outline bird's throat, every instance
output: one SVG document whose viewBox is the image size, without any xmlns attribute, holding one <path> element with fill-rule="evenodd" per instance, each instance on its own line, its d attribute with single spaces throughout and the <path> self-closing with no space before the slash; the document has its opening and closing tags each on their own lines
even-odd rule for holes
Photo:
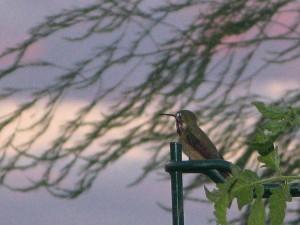
<svg viewBox="0 0 300 225">
<path fill-rule="evenodd" d="M 183 132 L 184 127 L 183 129 L 183 125 L 180 121 L 176 121 L 176 126 L 178 135 L 181 136 Z"/>
</svg>

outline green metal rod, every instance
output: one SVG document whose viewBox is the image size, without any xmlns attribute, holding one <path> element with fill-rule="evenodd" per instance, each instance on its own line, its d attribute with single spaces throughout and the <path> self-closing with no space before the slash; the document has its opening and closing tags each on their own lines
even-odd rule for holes
<svg viewBox="0 0 300 225">
<path fill-rule="evenodd" d="M 180 171 L 171 171 L 170 173 L 171 177 L 171 181 L 172 201 L 172 207 L 173 225 L 184 225 L 184 217 L 183 196 L 182 174 Z M 182 145 L 177 143 L 171 142 L 170 145 L 170 154 L 171 162 L 178 163 L 180 163 L 182 159 Z"/>
<path fill-rule="evenodd" d="M 206 160 L 193 160 L 177 162 L 173 162 L 167 163 L 165 168 L 168 172 L 175 171 L 179 171 L 185 173 L 202 173 L 208 170 L 219 169 L 217 170 L 227 171 L 231 171 L 231 164 L 230 162 L 219 159 L 208 159 Z"/>
<path fill-rule="evenodd" d="M 217 160 L 201 160 L 193 161 L 193 160 L 178 162 L 170 162 L 166 164 L 165 168 L 166 172 L 179 171 L 183 173 L 202 173 L 206 175 L 213 181 L 216 183 L 219 183 L 224 182 L 224 177 L 215 170 L 230 171 L 231 163 L 228 162 L 223 160 L 215 159 Z"/>
<path fill-rule="evenodd" d="M 300 184 L 298 183 L 293 183 L 289 185 L 290 191 L 291 196 L 294 197 L 300 197 Z M 271 194 L 271 190 L 279 186 L 279 184 L 272 183 L 274 184 L 264 184 L 264 193 L 263 197 L 265 198 L 269 198 Z"/>
</svg>

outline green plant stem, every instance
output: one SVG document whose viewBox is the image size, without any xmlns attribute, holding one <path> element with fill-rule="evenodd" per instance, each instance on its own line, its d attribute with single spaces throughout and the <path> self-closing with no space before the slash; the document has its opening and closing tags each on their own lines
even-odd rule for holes
<svg viewBox="0 0 300 225">
<path fill-rule="evenodd" d="M 269 178 L 259 180 L 245 185 L 243 185 L 234 190 L 236 192 L 240 191 L 239 190 L 244 188 L 248 186 L 254 186 L 260 184 L 269 183 L 279 181 L 285 181 L 287 182 L 293 180 L 300 180 L 300 176 L 279 176 L 275 177 Z"/>
<path fill-rule="evenodd" d="M 252 183 L 255 183 L 260 184 L 265 183 L 279 181 L 286 181 L 297 180 L 299 179 L 300 181 L 300 176 L 281 176 L 283 175 L 279 176 L 270 178 L 263 179 Z"/>
</svg>

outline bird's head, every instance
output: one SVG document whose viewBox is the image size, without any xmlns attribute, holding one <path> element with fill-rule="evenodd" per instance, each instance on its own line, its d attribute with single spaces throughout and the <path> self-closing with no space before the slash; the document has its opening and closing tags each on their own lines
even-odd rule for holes
<svg viewBox="0 0 300 225">
<path fill-rule="evenodd" d="M 181 135 L 187 127 L 193 124 L 197 124 L 197 119 L 194 113 L 188 110 L 180 110 L 174 114 L 170 114 L 166 113 L 160 114 L 161 115 L 171 116 L 175 118 L 176 122 L 177 131 L 179 135 Z"/>
</svg>

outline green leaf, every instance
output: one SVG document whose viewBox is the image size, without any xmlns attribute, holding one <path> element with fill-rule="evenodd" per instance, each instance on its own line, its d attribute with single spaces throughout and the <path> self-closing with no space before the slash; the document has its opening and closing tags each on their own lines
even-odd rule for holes
<svg viewBox="0 0 300 225">
<path fill-rule="evenodd" d="M 293 120 L 292 124 L 295 126 L 300 126 L 300 115 L 297 115 L 295 119 Z"/>
<path fill-rule="evenodd" d="M 237 198 L 238 208 L 241 209 L 242 209 L 243 206 L 252 202 L 253 198 L 253 187 L 251 186 L 247 186 L 245 187 L 240 189 L 239 191 L 235 192 L 235 197 Z"/>
<path fill-rule="evenodd" d="M 204 187 L 206 195 L 207 198 L 214 203 L 214 209 L 215 209 L 214 213 L 216 217 L 217 223 L 221 225 L 228 225 L 227 218 L 227 208 L 230 206 L 232 198 L 229 193 L 230 193 L 231 188 L 234 184 L 236 180 L 236 178 L 232 177 L 228 177 L 228 179 L 226 179 L 225 183 L 218 183 L 217 185 L 217 189 L 210 191 L 205 187 Z"/>
<path fill-rule="evenodd" d="M 252 142 L 262 144 L 268 143 L 269 141 L 269 139 L 267 131 L 266 132 L 263 128 L 259 127 L 261 128 L 258 128 L 255 134 L 254 138 Z"/>
<path fill-rule="evenodd" d="M 288 125 L 286 120 L 267 120 L 263 125 L 265 132 L 265 134 L 269 136 L 269 138 L 277 139 L 275 138 L 279 136 L 279 135 L 285 131 Z"/>
<path fill-rule="evenodd" d="M 212 202 L 216 202 L 218 200 L 219 196 L 220 195 L 218 190 L 209 191 L 206 187 L 205 185 L 204 188 L 205 192 L 207 199 L 208 199 Z"/>
<path fill-rule="evenodd" d="M 233 198 L 237 198 L 239 208 L 241 209 L 243 206 L 252 202 L 254 198 L 254 190 L 258 199 L 262 199 L 261 198 L 264 192 L 262 184 L 258 184 L 259 178 L 255 172 L 248 170 L 240 170 L 239 168 L 235 168 L 235 172 L 229 177 L 228 177 L 224 183 L 217 183 L 217 189 L 210 191 L 205 187 L 204 187 L 207 198 L 214 203 L 214 213 L 216 217 L 217 223 L 221 225 L 228 225 L 227 218 L 227 210 L 231 203 Z M 254 210 L 259 206 L 257 202 L 254 205 Z M 263 213 L 263 219 L 264 217 L 264 211 Z"/>
<path fill-rule="evenodd" d="M 273 150 L 273 151 L 266 155 L 258 156 L 258 161 L 264 163 L 264 166 L 276 171 L 279 171 L 280 169 L 280 160 L 279 155 L 277 151 L 278 150 Z"/>
<path fill-rule="evenodd" d="M 267 142 L 269 143 L 261 144 L 251 144 L 252 149 L 253 149 L 257 150 L 260 155 L 264 155 L 263 156 L 268 154 L 274 150 L 274 146 L 272 142 Z"/>
<path fill-rule="evenodd" d="M 257 181 L 259 179 L 255 173 L 249 170 L 241 171 L 237 178 L 237 180 L 233 188 L 232 189 L 232 195 L 237 198 L 237 201 L 239 209 L 242 209 L 243 206 L 252 202 L 253 198 L 253 193 L 254 187 L 253 182 Z"/>
<path fill-rule="evenodd" d="M 263 123 L 259 125 L 257 130 L 256 130 L 254 135 L 251 139 L 249 143 L 251 148 L 258 151 L 260 155 L 266 156 L 274 150 L 274 145 L 273 143 L 277 140 L 279 136 L 288 131 L 292 128 L 296 126 L 300 123 L 300 108 L 284 107 L 278 106 L 274 106 L 267 105 L 261 102 L 255 102 L 253 103 L 262 114 L 264 118 Z"/>
<path fill-rule="evenodd" d="M 300 108 L 294 108 L 290 107 L 288 108 L 289 110 L 287 114 L 286 119 L 289 123 L 290 126 L 292 127 L 296 126 L 295 127 L 300 125 Z"/>
<path fill-rule="evenodd" d="M 264 127 L 259 127 L 261 128 L 258 128 L 254 135 L 254 136 L 250 141 L 249 143 L 252 149 L 254 149 L 258 151 L 260 155 L 266 155 L 270 153 L 270 152 L 274 150 L 274 146 L 273 144 L 274 138 L 268 134 L 271 133 L 271 132 L 266 129 L 262 128 Z"/>
<path fill-rule="evenodd" d="M 289 122 L 293 123 L 291 124 L 295 126 L 300 126 L 300 108 L 293 108 L 292 111 L 293 120 Z"/>
<path fill-rule="evenodd" d="M 251 207 L 250 214 L 248 218 L 248 222 L 247 225 L 265 225 L 265 211 L 264 204 L 262 198 L 257 198 L 254 203 Z"/>
<path fill-rule="evenodd" d="M 227 208 L 229 204 L 229 195 L 227 194 L 223 194 L 216 202 L 214 206 L 215 210 L 214 215 L 215 213 L 217 224 L 222 225 L 228 225 L 227 218 Z"/>
<path fill-rule="evenodd" d="M 234 164 L 230 165 L 231 172 L 233 176 L 235 176 L 239 175 L 242 171 L 242 169 L 238 166 Z"/>
<path fill-rule="evenodd" d="M 272 193 L 271 197 L 269 199 L 270 216 L 271 224 L 274 225 L 282 225 L 284 221 L 286 206 L 286 201 L 288 201 L 290 200 L 290 196 L 289 189 L 287 185 L 283 186 L 281 186 L 271 191 Z"/>
<path fill-rule="evenodd" d="M 290 189 L 288 185 L 286 184 L 283 186 L 286 197 L 286 201 L 289 202 L 293 201 L 292 200 L 292 197 L 290 193 Z"/>
<path fill-rule="evenodd" d="M 257 198 L 262 198 L 264 193 L 264 186 L 261 184 L 256 184 L 255 187 L 255 193 Z"/>
<path fill-rule="evenodd" d="M 253 102 L 252 104 L 256 106 L 257 110 L 261 113 L 263 117 L 267 118 L 274 119 L 276 120 L 285 118 L 287 112 L 286 108 L 278 106 L 271 105 L 267 105 L 262 102 L 256 101 L 258 102 Z"/>
</svg>

